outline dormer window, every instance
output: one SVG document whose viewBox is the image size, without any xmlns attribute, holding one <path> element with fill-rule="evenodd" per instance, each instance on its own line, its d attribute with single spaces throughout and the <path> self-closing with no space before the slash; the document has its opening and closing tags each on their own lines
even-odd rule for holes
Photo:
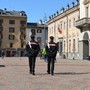
<svg viewBox="0 0 90 90">
<path fill-rule="evenodd" d="M 3 22 L 3 19 L 0 19 L 0 26 Z"/>
<path fill-rule="evenodd" d="M 24 16 L 24 14 L 22 13 L 20 13 L 20 16 Z"/>
<path fill-rule="evenodd" d="M 21 11 L 20 14 L 20 16 L 26 16 L 25 12 L 23 11 Z"/>
</svg>

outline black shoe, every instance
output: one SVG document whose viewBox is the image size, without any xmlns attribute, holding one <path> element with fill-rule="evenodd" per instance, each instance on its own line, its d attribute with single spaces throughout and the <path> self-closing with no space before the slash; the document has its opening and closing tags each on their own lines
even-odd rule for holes
<svg viewBox="0 0 90 90">
<path fill-rule="evenodd" d="M 51 75 L 54 75 L 54 72 L 52 72 Z"/>
<path fill-rule="evenodd" d="M 48 74 L 51 74 L 49 73 L 51 72 L 47 71 Z"/>
<path fill-rule="evenodd" d="M 34 71 L 32 74 L 33 75 L 35 75 Z"/>
<path fill-rule="evenodd" d="M 51 73 L 52 77 L 54 74 L 55 73 Z"/>
<path fill-rule="evenodd" d="M 30 74 L 32 74 L 32 71 L 29 71 Z"/>
</svg>

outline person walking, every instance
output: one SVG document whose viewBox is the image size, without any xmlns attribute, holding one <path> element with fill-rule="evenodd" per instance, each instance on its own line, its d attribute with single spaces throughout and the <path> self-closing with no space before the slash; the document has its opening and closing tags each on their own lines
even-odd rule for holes
<svg viewBox="0 0 90 90">
<path fill-rule="evenodd" d="M 39 55 L 39 56 L 42 61 L 42 50 L 40 50 Z"/>
<path fill-rule="evenodd" d="M 48 55 L 47 62 L 48 62 L 47 65 L 47 73 L 53 75 L 54 75 L 54 66 L 56 58 L 57 51 L 58 49 L 57 45 L 54 41 L 53 42 L 54 38 L 53 36 L 50 36 L 50 41 L 48 45 L 46 47 L 47 57 Z"/>
<path fill-rule="evenodd" d="M 46 48 L 43 48 L 42 53 L 44 61 L 45 62 L 47 62 L 47 55 Z"/>
<path fill-rule="evenodd" d="M 3 49 L 1 53 L 2 59 L 4 59 L 5 52 L 4 54 L 4 52 Z"/>
<path fill-rule="evenodd" d="M 30 71 L 29 69 L 30 74 L 35 75 L 35 66 L 36 58 L 40 50 L 40 47 L 38 42 L 36 41 L 35 40 L 35 36 L 33 35 L 31 35 L 31 41 L 29 41 L 26 45 L 26 49 L 29 59 L 29 67 Z"/>
</svg>

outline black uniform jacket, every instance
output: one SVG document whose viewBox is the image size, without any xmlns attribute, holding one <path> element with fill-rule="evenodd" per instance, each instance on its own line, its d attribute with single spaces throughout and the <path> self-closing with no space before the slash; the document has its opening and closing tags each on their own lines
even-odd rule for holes
<svg viewBox="0 0 90 90">
<path fill-rule="evenodd" d="M 32 40 L 26 44 L 26 48 L 27 54 L 29 57 L 37 57 L 38 53 L 39 53 L 40 49 L 39 43 L 34 40 Z M 31 48 L 30 46 L 31 44 Z"/>
<path fill-rule="evenodd" d="M 54 42 L 49 42 L 49 43 L 46 47 L 46 51 L 48 56 L 51 57 L 56 57 L 57 52 L 58 48 L 56 43 Z"/>
</svg>

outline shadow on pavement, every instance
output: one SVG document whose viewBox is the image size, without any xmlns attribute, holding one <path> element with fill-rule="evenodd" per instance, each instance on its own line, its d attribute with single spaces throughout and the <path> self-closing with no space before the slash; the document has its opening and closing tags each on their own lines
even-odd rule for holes
<svg viewBox="0 0 90 90">
<path fill-rule="evenodd" d="M 87 72 L 83 73 L 85 72 L 81 73 L 71 72 L 64 72 L 60 73 L 54 73 L 57 75 L 75 75 L 86 74 L 90 74 L 90 72 Z"/>
<path fill-rule="evenodd" d="M 0 65 L 0 67 L 5 67 L 5 65 Z"/>
<path fill-rule="evenodd" d="M 36 73 L 36 75 L 49 75 L 46 73 Z"/>
</svg>

